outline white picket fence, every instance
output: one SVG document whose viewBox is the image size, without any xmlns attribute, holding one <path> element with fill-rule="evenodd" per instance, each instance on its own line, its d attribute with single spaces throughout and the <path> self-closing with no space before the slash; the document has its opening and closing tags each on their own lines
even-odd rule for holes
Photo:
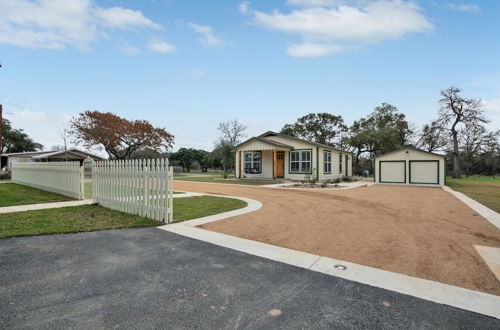
<svg viewBox="0 0 500 330">
<path fill-rule="evenodd" d="M 131 160 L 101 161 L 95 162 L 92 170 L 93 192 L 93 198 L 95 202 L 105 207 L 124 212 L 137 215 L 164 222 L 171 223 L 173 220 L 173 169 L 169 167 L 167 159 L 153 159 L 151 160 Z"/>
<path fill-rule="evenodd" d="M 57 193 L 78 199 L 83 199 L 83 171 L 79 162 L 35 162 L 31 163 L 24 163 L 12 164 L 12 181 L 16 183 L 25 185 L 48 191 Z"/>
</svg>

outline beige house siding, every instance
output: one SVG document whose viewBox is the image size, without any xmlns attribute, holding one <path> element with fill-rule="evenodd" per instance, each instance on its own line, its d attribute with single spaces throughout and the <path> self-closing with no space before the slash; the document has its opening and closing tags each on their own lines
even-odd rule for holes
<svg viewBox="0 0 500 330">
<path fill-rule="evenodd" d="M 428 182 L 436 176 L 437 166 L 439 167 L 439 180 L 437 184 L 444 185 L 445 181 L 445 157 L 420 151 L 412 149 L 404 149 L 377 157 L 375 160 L 375 176 L 376 182 L 380 183 L 380 161 L 404 161 L 405 179 L 405 184 L 410 184 L 410 178 L 411 170 L 413 171 L 413 175 L 411 176 L 413 183 L 417 184 L 421 182 Z M 382 166 L 382 169 L 386 171 L 386 173 L 382 173 L 386 181 L 390 181 L 387 178 L 397 179 L 401 175 L 396 173 L 390 173 L 392 168 L 393 172 L 394 172 L 400 163 L 385 163 L 390 164 L 389 167 Z"/>
<path fill-rule="evenodd" d="M 30 157 L 19 155 L 20 156 L 16 156 L 8 157 L 8 168 L 11 168 L 13 163 L 26 163 L 28 162 Z"/>
<path fill-rule="evenodd" d="M 290 173 L 290 152 L 289 148 L 270 144 L 257 140 L 252 140 L 240 145 L 236 150 L 236 160 L 235 172 L 238 177 L 241 167 L 241 177 L 251 179 L 272 179 L 274 175 L 274 151 L 284 151 L 284 178 L 292 180 L 303 180 L 307 174 L 303 173 Z M 332 171 L 328 174 L 324 174 L 324 151 L 327 149 L 304 142 L 280 136 L 270 136 L 264 138 L 272 143 L 284 144 L 294 149 L 291 150 L 311 150 L 311 175 L 315 178 L 319 178 L 320 181 L 331 180 L 347 175 L 352 175 L 352 155 L 349 153 L 342 153 L 338 151 L 330 151 L 332 154 Z M 262 151 L 262 173 L 256 174 L 244 174 L 244 154 L 249 151 Z M 343 173 L 339 173 L 339 154 L 343 154 Z M 345 154 L 348 158 L 348 162 L 345 164 Z"/>
<path fill-rule="evenodd" d="M 236 173 L 239 173 L 239 167 L 243 168 L 242 169 L 241 176 L 250 179 L 254 179 L 273 178 L 273 151 L 269 150 L 263 150 L 261 157 L 261 163 L 262 169 L 261 173 L 257 174 L 248 174 L 244 173 L 244 151 L 241 152 L 241 158 L 236 167 Z M 260 150 L 255 150 L 258 151 Z"/>
</svg>

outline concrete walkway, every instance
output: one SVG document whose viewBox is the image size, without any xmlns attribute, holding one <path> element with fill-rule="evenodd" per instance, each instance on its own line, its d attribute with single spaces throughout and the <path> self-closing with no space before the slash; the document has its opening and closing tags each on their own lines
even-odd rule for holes
<svg viewBox="0 0 500 330">
<path fill-rule="evenodd" d="M 72 201 L 61 202 L 43 203 L 37 204 L 21 205 L 4 207 L 0 207 L 0 214 L 6 213 L 19 212 L 35 210 L 48 209 L 66 207 L 73 206 L 88 205 L 93 204 L 93 200 L 91 198 L 86 200 L 82 200 Z"/>
</svg>

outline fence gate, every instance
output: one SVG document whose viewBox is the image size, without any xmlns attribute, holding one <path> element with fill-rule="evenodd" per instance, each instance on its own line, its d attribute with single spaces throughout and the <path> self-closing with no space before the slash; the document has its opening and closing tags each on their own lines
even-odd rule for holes
<svg viewBox="0 0 500 330">
<path fill-rule="evenodd" d="M 149 159 L 147 160 L 130 160 L 98 161 L 93 163 L 92 174 L 93 198 L 96 203 L 108 208 L 128 213 L 133 214 L 168 223 L 173 222 L 173 170 L 168 164 L 168 159 Z"/>
</svg>

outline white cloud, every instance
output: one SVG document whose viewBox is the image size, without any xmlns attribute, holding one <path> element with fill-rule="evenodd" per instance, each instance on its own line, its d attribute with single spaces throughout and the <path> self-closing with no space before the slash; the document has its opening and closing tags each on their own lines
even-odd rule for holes
<svg viewBox="0 0 500 330">
<path fill-rule="evenodd" d="M 390 1 L 384 0 L 380 0 L 372 2 L 356 2 L 352 5 L 343 5 L 333 8 L 314 7 L 297 10 L 285 14 L 277 10 L 270 13 L 254 11 L 254 22 L 265 27 L 292 34 L 299 35 L 303 40 L 302 50 L 317 48 L 309 53 L 314 56 L 322 52 L 326 55 L 336 53 L 340 43 L 355 44 L 368 44 L 399 38 L 410 32 L 423 32 L 431 30 L 433 26 L 421 12 L 420 8 L 415 3 L 399 0 Z M 296 53 L 298 45 L 292 45 L 288 52 L 292 54 Z M 301 55 L 307 52 L 298 52 Z M 323 47 L 316 46 L 321 43 Z"/>
<path fill-rule="evenodd" d="M 356 2 L 352 0 L 287 0 L 288 5 L 304 7 L 331 7 L 341 5 L 350 2 Z"/>
<path fill-rule="evenodd" d="M 483 100 L 483 103 L 485 110 L 493 112 L 499 112 L 500 114 L 500 98 L 498 99 Z"/>
<path fill-rule="evenodd" d="M 199 77 L 203 77 L 207 75 L 207 72 L 203 70 L 199 69 L 191 68 L 192 69 L 188 69 L 188 72 L 195 76 Z"/>
<path fill-rule="evenodd" d="M 188 24 L 194 31 L 200 35 L 199 40 L 203 45 L 212 47 L 224 45 L 224 41 L 220 39 L 213 34 L 213 30 L 212 27 L 208 26 L 199 25 L 194 23 L 189 22 Z"/>
<path fill-rule="evenodd" d="M 117 48 L 122 52 L 131 55 L 137 55 L 141 53 L 140 49 L 131 45 L 127 44 L 125 44 Z"/>
<path fill-rule="evenodd" d="M 22 129 L 35 141 L 42 144 L 44 146 L 44 150 L 50 150 L 51 147 L 57 145 L 62 145 L 63 141 L 61 136 L 64 128 L 69 128 L 72 115 L 68 114 L 58 114 L 42 112 L 38 112 L 27 110 L 21 110 L 17 111 L 10 111 L 5 113 L 5 118 L 11 121 L 12 126 L 17 129 Z M 107 154 L 103 151 L 94 148 L 89 151 L 102 156 L 107 156 Z M 68 141 L 70 147 L 77 146 L 71 142 L 71 137 Z M 85 150 L 82 146 L 78 147 Z"/>
<path fill-rule="evenodd" d="M 474 12 L 479 12 L 480 10 L 480 9 L 477 5 L 473 4 L 462 4 L 446 3 L 446 7 L 457 11 Z"/>
<path fill-rule="evenodd" d="M 129 9 L 120 7 L 112 7 L 110 8 L 98 8 L 94 11 L 96 16 L 102 20 L 103 25 L 114 28 L 126 29 L 134 27 L 141 27 L 148 28 L 161 29 L 162 27 L 148 19 L 139 11 Z"/>
<path fill-rule="evenodd" d="M 47 149 L 54 145 L 62 144 L 60 136 L 64 126 L 67 126 L 70 118 L 72 118 L 68 115 L 57 115 L 41 112 L 37 112 L 26 110 L 21 110 L 19 111 L 13 111 L 5 113 L 5 118 L 11 121 L 12 126 L 17 129 L 22 129 L 32 138 L 37 142 L 42 143 L 45 147 Z"/>
<path fill-rule="evenodd" d="M 248 1 L 242 1 L 238 7 L 238 8 L 241 13 L 246 14 L 249 12 L 250 8 L 250 2 Z"/>
<path fill-rule="evenodd" d="M 105 8 L 98 7 L 92 0 L 36 0 L 32 1 L 26 0 L 0 0 L 0 43 L 16 45 L 21 47 L 36 48 L 63 49 L 67 47 L 74 47 L 80 49 L 86 49 L 108 29 L 117 28 L 121 29 L 140 28 L 161 28 L 159 25 L 148 19 L 139 11 L 119 7 Z"/>
<path fill-rule="evenodd" d="M 176 46 L 163 41 L 157 40 L 153 41 L 150 41 L 146 46 L 152 50 L 163 53 L 167 53 L 172 52 L 176 50 Z"/>
<path fill-rule="evenodd" d="M 287 54 L 294 57 L 316 57 L 335 54 L 348 50 L 355 48 L 352 46 L 348 46 L 332 44 L 312 43 L 305 43 L 301 44 L 291 44 L 287 50 Z"/>
</svg>

